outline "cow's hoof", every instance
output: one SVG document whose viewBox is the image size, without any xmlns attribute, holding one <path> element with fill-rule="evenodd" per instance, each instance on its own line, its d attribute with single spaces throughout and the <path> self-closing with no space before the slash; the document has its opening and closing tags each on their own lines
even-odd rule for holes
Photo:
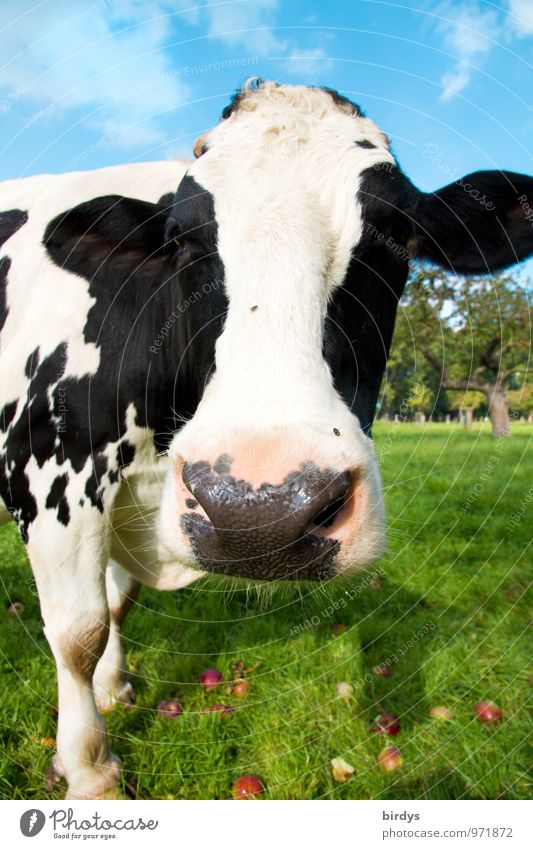
<svg viewBox="0 0 533 849">
<path fill-rule="evenodd" d="M 52 792 L 58 783 L 65 778 L 65 773 L 58 755 L 55 755 L 48 768 L 45 774 L 47 791 Z"/>
<path fill-rule="evenodd" d="M 98 708 L 101 713 L 106 713 L 113 709 L 117 704 L 121 704 L 127 707 L 130 707 L 135 704 L 136 696 L 134 689 L 129 681 L 125 681 L 113 689 L 108 689 L 101 686 L 96 683 L 94 685 L 95 700 Z"/>
<path fill-rule="evenodd" d="M 69 783 L 65 800 L 86 799 L 96 800 L 101 799 L 117 799 L 122 798 L 117 787 L 120 771 L 120 759 L 112 753 L 106 763 L 95 767 L 83 768 L 79 770 Z"/>
</svg>

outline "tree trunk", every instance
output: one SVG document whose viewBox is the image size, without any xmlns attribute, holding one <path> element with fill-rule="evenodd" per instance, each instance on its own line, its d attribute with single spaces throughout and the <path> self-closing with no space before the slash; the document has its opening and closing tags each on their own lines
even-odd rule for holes
<svg viewBox="0 0 533 849">
<path fill-rule="evenodd" d="M 465 429 L 471 429 L 473 421 L 473 410 L 470 408 L 466 408 L 461 410 L 461 416 L 463 421 L 463 425 Z"/>
<path fill-rule="evenodd" d="M 510 433 L 510 424 L 508 404 L 504 388 L 499 384 L 495 384 L 487 393 L 487 397 L 489 404 L 489 415 L 492 425 L 492 434 L 495 439 L 501 436 L 508 436 Z"/>
</svg>

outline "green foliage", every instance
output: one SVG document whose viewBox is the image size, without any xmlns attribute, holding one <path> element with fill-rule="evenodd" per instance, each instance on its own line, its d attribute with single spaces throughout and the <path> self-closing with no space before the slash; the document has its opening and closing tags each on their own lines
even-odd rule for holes
<svg viewBox="0 0 533 849">
<path fill-rule="evenodd" d="M 137 705 L 129 710 L 118 708 L 106 717 L 114 750 L 123 758 L 125 780 L 138 798 L 229 798 L 233 781 L 244 772 L 258 773 L 266 783 L 268 797 L 283 799 L 339 798 L 410 799 L 433 798 L 531 798 L 529 735 L 531 731 L 531 649 L 528 631 L 532 598 L 530 575 L 530 469 L 523 459 L 533 436 L 533 427 L 516 424 L 513 439 L 493 442 L 488 428 L 378 424 L 375 430 L 377 452 L 383 467 L 390 539 L 388 556 L 379 564 L 381 588 L 372 588 L 366 577 L 262 595 L 219 582 L 201 582 L 181 592 L 161 593 L 144 589 L 124 628 L 128 663 L 138 695 Z M 0 726 L 0 796 L 4 798 L 60 798 L 65 788 L 47 792 L 44 777 L 51 755 L 40 739 L 55 736 L 55 667 L 41 629 L 38 603 L 24 553 L 12 526 L 1 531 L 2 574 Z M 367 731 L 380 706 L 399 715 L 402 729 L 394 741 L 404 757 L 404 768 L 388 776 L 377 769 L 374 760 L 385 742 Z M 196 680 L 200 670 L 215 665 L 229 678 L 231 662 L 238 658 L 249 668 L 250 695 L 240 702 L 222 688 L 204 694 Z M 474 703 L 488 697 L 502 706 L 505 720 L 496 728 L 484 727 L 474 715 Z M 356 769 L 351 782 L 334 784 L 327 765 L 333 757 L 343 757 Z M 158 702 L 173 695 L 180 699 L 185 713 L 174 721 L 156 716 Z M 434 705 L 447 705 L 455 712 L 452 722 L 431 721 L 427 712 Z M 201 714 L 202 706 L 225 701 L 237 708 L 231 715 Z M 335 695 L 337 681 L 352 682 L 356 693 L 346 702 Z M 26 609 L 20 619 L 5 612 L 9 600 L 23 600 Z M 389 657 L 391 678 L 375 677 L 372 668 Z M 335 621 L 348 625 L 344 634 L 331 633 Z"/>
<path fill-rule="evenodd" d="M 507 395 L 509 402 L 510 409 L 527 418 L 533 410 L 533 384 L 525 384 L 518 389 L 511 389 L 507 390 Z"/>
<path fill-rule="evenodd" d="M 427 409 L 431 403 L 432 399 L 432 392 L 430 388 L 422 383 L 415 383 L 406 402 L 409 409 L 416 411 L 423 411 Z"/>
<path fill-rule="evenodd" d="M 530 352 L 531 317 L 527 290 L 519 285 L 508 275 L 502 274 L 487 278 L 454 278 L 439 269 L 422 265 L 416 265 L 401 302 L 381 401 L 381 412 L 400 413 L 400 408 L 419 409 L 436 416 L 463 406 L 487 410 L 487 392 L 496 382 L 519 391 L 525 379 Z M 417 385 L 427 387 L 429 393 L 423 406 L 414 407 L 410 400 Z M 478 394 L 465 396 L 465 392 Z"/>
</svg>

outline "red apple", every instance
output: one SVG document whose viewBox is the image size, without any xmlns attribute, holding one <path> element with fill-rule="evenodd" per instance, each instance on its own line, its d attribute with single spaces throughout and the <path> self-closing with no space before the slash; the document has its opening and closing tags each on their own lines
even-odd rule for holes
<svg viewBox="0 0 533 849">
<path fill-rule="evenodd" d="M 376 590 L 380 589 L 382 585 L 380 581 L 377 579 L 372 579 L 370 582 L 370 586 L 371 588 Z"/>
<path fill-rule="evenodd" d="M 177 700 L 173 699 L 166 699 L 160 703 L 158 707 L 158 711 L 164 716 L 169 719 L 174 719 L 182 714 L 182 708 L 180 704 Z"/>
<path fill-rule="evenodd" d="M 234 799 L 249 799 L 254 798 L 263 794 L 264 790 L 262 783 L 258 776 L 251 774 L 246 774 L 239 777 L 235 782 L 232 789 L 232 794 Z"/>
<path fill-rule="evenodd" d="M 250 690 L 248 682 L 242 679 L 236 681 L 233 687 L 232 691 L 234 696 L 238 698 L 245 698 Z"/>
<path fill-rule="evenodd" d="M 453 719 L 453 713 L 448 707 L 444 706 L 435 706 L 430 709 L 429 714 L 430 718 L 446 721 Z"/>
<path fill-rule="evenodd" d="M 489 700 L 478 702 L 475 706 L 475 710 L 481 722 L 490 725 L 495 725 L 502 719 L 503 713 L 497 704 Z"/>
<path fill-rule="evenodd" d="M 398 718 L 395 714 L 388 712 L 382 712 L 376 719 L 370 729 L 373 732 L 381 734 L 386 734 L 390 736 L 395 736 L 400 730 L 400 722 Z"/>
<path fill-rule="evenodd" d="M 397 748 L 391 746 L 383 749 L 377 757 L 378 766 L 386 772 L 392 772 L 402 766 L 403 760 Z"/>
<path fill-rule="evenodd" d="M 208 668 L 202 672 L 199 676 L 199 680 L 205 690 L 210 690 L 214 688 L 219 684 L 222 679 L 222 675 L 218 669 L 212 668 Z"/>
<path fill-rule="evenodd" d="M 389 667 L 385 663 L 381 663 L 373 667 L 373 672 L 376 676 L 386 678 L 390 677 L 391 671 Z"/>
</svg>

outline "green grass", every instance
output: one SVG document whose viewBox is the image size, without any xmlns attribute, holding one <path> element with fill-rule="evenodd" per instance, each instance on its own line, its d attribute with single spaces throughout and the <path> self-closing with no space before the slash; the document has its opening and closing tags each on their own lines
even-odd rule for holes
<svg viewBox="0 0 533 849">
<path fill-rule="evenodd" d="M 381 589 L 371 588 L 364 576 L 299 593 L 285 589 L 265 599 L 209 582 L 170 594 L 145 589 L 124 627 L 128 658 L 139 700 L 133 709 L 116 708 L 107 718 L 114 751 L 123 758 L 125 779 L 139 798 L 228 798 L 233 781 L 245 771 L 260 774 L 271 798 L 485 799 L 530 797 L 531 683 L 531 635 L 527 636 L 531 606 L 531 521 L 533 510 L 530 449 L 533 428 L 516 424 L 511 439 L 494 442 L 485 427 L 466 432 L 456 426 L 377 425 L 374 437 L 382 465 L 390 530 L 388 555 L 379 563 Z M 46 791 L 44 776 L 51 754 L 40 739 L 54 736 L 55 670 L 40 624 L 39 609 L 25 555 L 12 527 L 0 533 L 2 611 L 13 598 L 26 604 L 22 619 L 1 614 L 1 736 L 0 796 L 4 798 L 59 798 L 64 790 Z M 232 660 L 259 665 L 249 674 L 250 694 L 240 702 L 222 692 L 202 693 L 195 678 L 204 667 L 216 666 L 228 677 Z M 400 716 L 402 728 L 394 741 L 405 759 L 402 769 L 388 776 L 377 770 L 374 759 L 386 741 L 367 730 L 379 706 Z M 488 728 L 475 718 L 474 703 L 483 698 L 493 699 L 504 709 L 504 720 L 497 728 Z M 356 769 L 351 782 L 334 784 L 327 763 L 334 757 L 344 757 Z M 153 712 L 161 699 L 178 696 L 185 713 L 171 722 Z M 234 704 L 237 709 L 230 715 L 203 715 L 200 708 L 217 700 Z M 428 718 L 429 708 L 440 703 L 454 709 L 454 720 L 442 723 Z M 349 704 L 336 697 L 335 684 L 347 680 L 356 686 Z M 394 654 L 391 678 L 373 676 L 373 666 Z M 331 632 L 335 622 L 349 626 L 340 636 Z M 326 608 L 338 604 L 332 616 Z"/>
</svg>

